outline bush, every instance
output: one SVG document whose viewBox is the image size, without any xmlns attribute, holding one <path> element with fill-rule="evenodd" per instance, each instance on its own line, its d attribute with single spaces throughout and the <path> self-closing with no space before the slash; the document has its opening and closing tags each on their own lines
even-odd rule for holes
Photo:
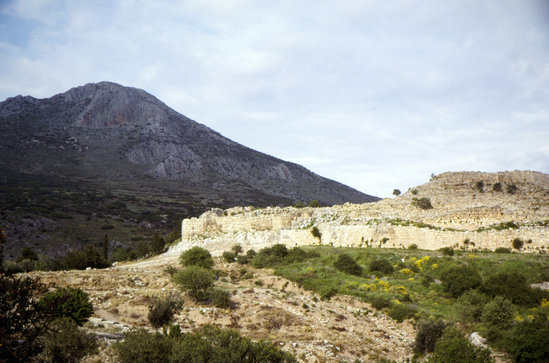
<svg viewBox="0 0 549 363">
<path fill-rule="evenodd" d="M 499 272 L 499 273 L 489 276 L 482 285 L 482 291 L 487 295 L 491 297 L 500 296 L 510 300 L 513 304 L 524 306 L 534 306 L 539 304 L 543 298 L 547 296 L 547 292 L 539 289 L 532 289 L 524 276 L 516 273 Z"/>
<path fill-rule="evenodd" d="M 17 262 L 20 262 L 24 260 L 36 261 L 38 260 L 38 256 L 35 251 L 32 248 L 28 247 L 24 247 L 21 252 L 21 256 L 17 259 Z"/>
<path fill-rule="evenodd" d="M 231 306 L 230 294 L 228 291 L 220 289 L 213 289 L 211 296 L 212 298 L 212 304 L 217 307 L 220 308 L 227 308 Z"/>
<path fill-rule="evenodd" d="M 444 290 L 449 293 L 455 298 L 461 296 L 465 291 L 478 288 L 481 284 L 482 280 L 477 270 L 469 266 L 459 266 L 453 265 L 442 271 L 440 277 L 443 282 Z"/>
<path fill-rule="evenodd" d="M 269 267 L 285 262 L 285 259 L 288 254 L 288 250 L 286 246 L 282 244 L 277 244 L 273 246 L 261 249 L 253 258 L 252 265 L 257 268 Z"/>
<path fill-rule="evenodd" d="M 484 191 L 485 184 L 483 180 L 482 180 L 475 182 L 475 189 L 476 189 L 481 193 L 485 192 Z"/>
<path fill-rule="evenodd" d="M 547 316 L 543 313 L 539 313 L 530 321 L 526 320 L 517 324 L 515 329 L 509 342 L 509 353 L 516 363 L 542 362 L 549 363 L 549 321 Z"/>
<path fill-rule="evenodd" d="M 512 241 L 512 245 L 514 249 L 519 250 L 524 246 L 524 241 L 518 238 L 516 238 Z"/>
<path fill-rule="evenodd" d="M 308 206 L 314 208 L 319 208 L 320 206 L 320 204 L 318 200 L 312 200 L 310 201 Z"/>
<path fill-rule="evenodd" d="M 264 362 L 277 363 L 293 363 L 298 361 L 292 355 L 279 349 L 269 342 L 261 340 L 257 342 L 242 336 L 236 331 L 228 329 L 220 329 L 214 326 L 206 325 L 194 333 L 181 333 L 179 329 L 174 329 L 167 335 L 149 333 L 143 329 L 127 333 L 124 342 L 116 343 L 113 346 L 121 363 L 170 362 L 207 362 L 242 363 Z"/>
<path fill-rule="evenodd" d="M 436 342 L 433 356 L 429 360 L 430 363 L 492 363 L 496 361 L 490 356 L 490 350 L 477 347 L 470 343 L 466 337 L 454 326 L 450 326 L 445 329 L 441 338 Z"/>
<path fill-rule="evenodd" d="M 444 331 L 449 325 L 448 323 L 442 320 L 424 320 L 419 323 L 418 326 L 413 348 L 414 349 L 414 353 L 419 354 L 430 353 L 434 352 L 436 343 L 442 336 Z"/>
<path fill-rule="evenodd" d="M 471 289 L 466 291 L 458 298 L 456 306 L 458 316 L 462 322 L 476 322 L 480 321 L 482 314 L 483 309 L 486 303 L 486 296 L 475 289 Z"/>
<path fill-rule="evenodd" d="M 415 316 L 416 310 L 413 308 L 409 306 L 402 304 L 395 304 L 390 310 L 388 314 L 393 320 L 395 320 L 400 323 L 405 320 L 411 318 Z"/>
<path fill-rule="evenodd" d="M 164 271 L 165 273 L 170 275 L 170 277 L 173 277 L 174 274 L 178 272 L 178 270 L 173 266 L 169 265 L 165 267 Z"/>
<path fill-rule="evenodd" d="M 196 266 L 191 266 L 179 272 L 172 277 L 172 281 L 177 285 L 181 291 L 186 291 L 191 296 L 198 300 L 202 300 L 208 297 L 211 290 L 214 284 L 214 280 L 210 271 L 204 268 Z"/>
<path fill-rule="evenodd" d="M 502 190 L 502 186 L 500 182 L 496 182 L 493 186 L 492 190 L 496 192 L 501 192 Z"/>
<path fill-rule="evenodd" d="M 125 333 L 124 341 L 115 343 L 112 345 L 120 363 L 139 363 L 162 362 L 168 362 L 172 354 L 172 350 L 175 340 L 171 339 L 164 335 L 159 333 L 150 333 L 144 329 L 140 329 Z"/>
<path fill-rule="evenodd" d="M 164 248 L 165 244 L 165 240 L 159 234 L 155 233 L 151 241 L 150 246 L 150 252 L 154 254 L 158 254 L 162 252 Z"/>
<path fill-rule="evenodd" d="M 210 252 L 200 247 L 196 246 L 184 252 L 180 256 L 180 261 L 181 265 L 186 266 L 184 267 L 195 266 L 200 267 L 206 269 L 210 269 L 214 266 L 214 262 Z"/>
<path fill-rule="evenodd" d="M 506 189 L 508 194 L 515 194 L 518 189 L 516 185 L 512 183 L 508 183 Z"/>
<path fill-rule="evenodd" d="M 235 254 L 236 255 L 240 254 L 243 250 L 242 246 L 240 244 L 236 244 L 231 247 L 231 249 Z"/>
<path fill-rule="evenodd" d="M 39 300 L 39 305 L 44 314 L 53 319 L 60 319 L 64 318 L 72 320 L 79 326 L 83 325 L 93 313 L 93 304 L 89 301 L 89 297 L 87 293 L 78 288 L 66 287 L 53 292 L 49 292 Z"/>
<path fill-rule="evenodd" d="M 453 256 L 454 254 L 454 249 L 451 247 L 444 247 L 439 249 L 439 251 L 441 251 L 444 256 Z"/>
<path fill-rule="evenodd" d="M 303 203 L 299 202 L 298 202 L 294 204 L 294 207 L 297 208 L 304 208 L 305 206 Z"/>
<path fill-rule="evenodd" d="M 38 337 L 46 330 L 49 319 L 43 312 L 35 298 L 35 295 L 47 291 L 47 286 L 41 283 L 38 278 L 32 278 L 24 276 L 17 278 L 0 272 L 0 362 L 28 362 L 41 351 L 40 343 L 38 345 Z M 2 242 L 2 230 L 0 230 L 0 242 Z M 0 243 L 0 262 L 1 260 L 1 245 Z"/>
<path fill-rule="evenodd" d="M 323 288 L 320 292 L 320 294 L 321 300 L 325 301 L 329 301 L 333 296 L 337 295 L 338 291 L 336 288 L 332 287 L 330 288 Z"/>
<path fill-rule="evenodd" d="M 515 307 L 510 300 L 508 300 L 501 296 L 498 296 L 484 306 L 481 318 L 483 322 L 490 326 L 494 326 L 500 329 L 507 329 L 511 327 L 513 323 L 513 319 L 515 316 L 517 311 Z"/>
<path fill-rule="evenodd" d="M 411 202 L 411 205 L 424 210 L 432 209 L 433 208 L 431 202 L 429 198 L 423 197 L 421 198 L 413 198 Z"/>
<path fill-rule="evenodd" d="M 77 324 L 71 320 L 61 319 L 56 321 L 50 326 L 50 330 L 40 339 L 41 343 L 44 348 L 43 355 L 47 362 L 55 362 L 72 363 L 81 362 L 83 358 L 90 354 L 95 354 L 98 350 L 98 343 L 95 335 L 78 328 Z"/>
<path fill-rule="evenodd" d="M 388 260 L 384 259 L 378 259 L 376 260 L 372 260 L 369 265 L 369 270 L 372 272 L 379 272 L 383 274 L 391 274 L 395 271 L 392 265 Z"/>
<path fill-rule="evenodd" d="M 407 249 L 410 250 L 417 250 L 418 248 L 417 244 L 412 244 L 410 245 L 409 245 Z"/>
<path fill-rule="evenodd" d="M 157 329 L 170 323 L 174 316 L 181 308 L 183 304 L 183 300 L 175 300 L 167 297 L 164 299 L 158 299 L 153 302 L 149 307 L 149 312 L 147 317 L 150 323 L 153 327 Z"/>
<path fill-rule="evenodd" d="M 390 300 L 382 297 L 373 297 L 370 302 L 373 308 L 374 308 L 377 310 L 382 310 L 382 309 L 391 307 L 391 303 Z"/>
<path fill-rule="evenodd" d="M 314 237 L 319 239 L 320 241 L 321 239 L 321 233 L 317 227 L 315 226 L 314 225 L 311 229 L 311 233 Z"/>
<path fill-rule="evenodd" d="M 493 252 L 498 253 L 508 254 L 511 253 L 511 249 L 503 247 L 499 247 Z"/>
<path fill-rule="evenodd" d="M 223 251 L 222 258 L 228 263 L 232 263 L 236 261 L 236 259 L 237 255 L 233 252 L 225 251 L 224 253 Z"/>
<path fill-rule="evenodd" d="M 363 271 L 362 272 L 362 267 L 358 265 L 354 259 L 348 255 L 343 253 L 338 255 L 338 257 L 334 263 L 334 267 L 340 271 L 350 275 L 361 276 Z"/>
</svg>

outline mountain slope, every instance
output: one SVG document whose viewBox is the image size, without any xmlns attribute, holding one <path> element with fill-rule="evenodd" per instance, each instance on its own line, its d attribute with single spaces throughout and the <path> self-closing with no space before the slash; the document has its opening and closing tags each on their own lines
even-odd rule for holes
<svg viewBox="0 0 549 363">
<path fill-rule="evenodd" d="M 30 175 L 60 176 L 73 180 L 92 181 L 136 190 L 144 187 L 174 191 L 201 192 L 206 200 L 225 205 L 264 203 L 291 203 L 316 199 L 327 205 L 333 204 L 373 202 L 379 199 L 317 175 L 298 165 L 269 156 L 237 144 L 205 126 L 179 114 L 145 91 L 104 82 L 75 88 L 42 101 L 28 96 L 10 98 L 0 104 L 0 171 L 5 175 L 21 172 Z"/>
</svg>

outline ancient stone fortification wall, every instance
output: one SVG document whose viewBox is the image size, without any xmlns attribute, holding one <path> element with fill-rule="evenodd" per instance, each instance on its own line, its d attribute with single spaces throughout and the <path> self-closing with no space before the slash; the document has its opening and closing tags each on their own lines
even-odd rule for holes
<svg viewBox="0 0 549 363">
<path fill-rule="evenodd" d="M 458 231 L 393 225 L 390 220 L 364 219 L 353 219 L 335 214 L 331 208 L 305 209 L 285 208 L 267 209 L 258 211 L 233 209 L 227 211 L 213 210 L 198 218 L 184 220 L 182 231 L 183 240 L 173 254 L 197 245 L 206 248 L 218 254 L 236 244 L 240 244 L 246 249 L 251 248 L 258 249 L 279 243 L 283 243 L 289 247 L 319 244 L 336 246 L 390 248 L 406 248 L 415 243 L 419 248 L 433 250 L 448 246 L 459 248 L 493 250 L 499 247 L 511 247 L 513 239 L 519 238 L 525 241 L 532 240 L 523 247 L 526 252 L 534 252 L 549 249 L 549 231 L 547 227 L 539 226 L 524 227 L 499 231 L 491 229 L 481 232 L 466 230 Z M 311 235 L 311 228 L 314 224 L 322 234 L 321 241 Z M 468 245 L 463 244 L 465 240 L 470 241 Z"/>
<path fill-rule="evenodd" d="M 549 248 L 549 175 L 528 171 L 513 171 L 494 173 L 466 172 L 458 173 L 444 173 L 432 179 L 429 183 L 410 189 L 399 197 L 366 204 L 349 204 L 324 208 L 234 208 L 226 210 L 214 209 L 197 218 L 184 220 L 182 226 L 182 242 L 173 250 L 172 254 L 198 244 L 218 254 L 237 243 L 246 248 L 258 249 L 278 243 L 282 243 L 290 247 L 317 244 L 340 246 L 404 248 L 414 244 L 423 249 L 437 249 L 448 246 L 471 249 L 493 250 L 499 247 L 509 248 L 516 237 L 526 242 L 523 250 L 527 252 L 538 252 Z M 425 210 L 412 206 L 413 198 L 429 198 L 434 208 Z M 498 224 L 511 221 L 519 225 L 518 229 L 495 230 L 489 228 Z M 312 226 L 317 227 L 323 235 L 320 241 L 311 235 Z M 512 194 L 505 189 L 510 183 L 516 187 Z M 478 190 L 478 181 L 483 181 L 484 189 Z M 494 189 L 495 183 L 501 183 L 501 188 Z M 465 239 L 472 243 L 464 245 Z M 485 230 L 477 233 L 480 228 Z"/>
</svg>

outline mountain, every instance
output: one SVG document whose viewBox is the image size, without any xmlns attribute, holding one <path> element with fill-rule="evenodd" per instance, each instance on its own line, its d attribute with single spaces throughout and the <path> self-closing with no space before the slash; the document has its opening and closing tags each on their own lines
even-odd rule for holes
<svg viewBox="0 0 549 363">
<path fill-rule="evenodd" d="M 0 209 L 5 208 L 4 214 L 0 216 L 0 225 L 6 225 L 10 236 L 6 248 L 7 259 L 16 258 L 23 247 L 31 247 L 53 256 L 92 243 L 99 247 L 107 230 L 113 244 L 126 247 L 135 246 L 142 237 L 150 238 L 154 230 L 163 233 L 180 231 L 181 219 L 197 216 L 213 207 L 289 205 L 299 202 L 307 203 L 315 199 L 324 205 L 373 202 L 379 199 L 317 175 L 298 165 L 247 148 L 176 112 L 145 91 L 108 82 L 80 86 L 46 99 L 17 96 L 0 103 Z"/>
<path fill-rule="evenodd" d="M 93 180 L 125 185 L 134 190 L 143 181 L 151 187 L 173 191 L 206 192 L 204 198 L 221 204 L 234 205 L 262 202 L 267 203 L 282 203 L 307 202 L 316 198 L 324 205 L 371 202 L 380 200 L 336 182 L 319 176 L 298 165 L 255 151 L 232 141 L 212 130 L 176 112 L 145 91 L 108 82 L 103 82 L 75 88 L 47 99 L 17 96 L 0 103 L 0 151 L 1 155 L 0 166 L 3 175 L 21 172 L 32 175 L 57 176 L 74 180 Z M 150 181 L 161 182 L 156 185 Z"/>
</svg>

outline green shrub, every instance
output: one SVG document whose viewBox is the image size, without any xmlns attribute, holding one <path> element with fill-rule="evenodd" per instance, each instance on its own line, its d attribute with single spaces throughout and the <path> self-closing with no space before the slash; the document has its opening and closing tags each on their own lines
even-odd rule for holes
<svg viewBox="0 0 549 363">
<path fill-rule="evenodd" d="M 469 266 L 461 266 L 451 265 L 442 271 L 440 277 L 443 282 L 444 290 L 456 298 L 462 295 L 465 291 L 478 288 L 481 284 L 482 280 L 477 270 Z"/>
<path fill-rule="evenodd" d="M 483 180 L 482 180 L 475 182 L 475 189 L 476 189 L 481 193 L 485 192 L 484 191 L 485 184 Z"/>
<path fill-rule="evenodd" d="M 511 249 L 503 247 L 498 247 L 494 252 L 496 253 L 507 254 L 511 253 Z"/>
<path fill-rule="evenodd" d="M 331 288 L 325 287 L 320 292 L 320 294 L 321 300 L 325 301 L 329 301 L 333 296 L 337 295 L 338 291 L 336 288 L 332 287 Z"/>
<path fill-rule="evenodd" d="M 315 226 L 314 225 L 311 229 L 311 233 L 314 237 L 319 239 L 320 241 L 321 239 L 321 233 L 317 227 Z"/>
<path fill-rule="evenodd" d="M 451 247 L 444 247 L 439 249 L 439 251 L 441 251 L 444 256 L 453 256 L 454 254 L 454 249 Z"/>
<path fill-rule="evenodd" d="M 247 255 L 239 255 L 237 256 L 236 257 L 236 262 L 240 264 L 246 264 L 250 262 L 252 258 L 251 258 Z"/>
<path fill-rule="evenodd" d="M 198 300 L 202 300 L 207 298 L 214 284 L 214 280 L 210 271 L 204 268 L 196 266 L 190 266 L 185 269 L 177 273 L 172 277 L 172 281 L 176 284 L 181 291 L 186 291 L 191 296 Z"/>
<path fill-rule="evenodd" d="M 242 246 L 240 244 L 236 244 L 232 246 L 231 249 L 235 254 L 236 255 L 240 254 L 243 250 Z"/>
<path fill-rule="evenodd" d="M 436 342 L 433 356 L 429 360 L 430 363 L 492 363 L 496 361 L 490 356 L 490 350 L 477 347 L 470 343 L 466 337 L 454 326 L 450 326 L 445 329 L 441 338 Z"/>
<path fill-rule="evenodd" d="M 173 266 L 169 265 L 165 267 L 164 271 L 165 273 L 170 275 L 170 277 L 173 277 L 174 274 L 178 272 L 178 270 Z"/>
<path fill-rule="evenodd" d="M 512 241 L 512 245 L 514 249 L 519 250 L 524 246 L 524 241 L 518 238 L 516 238 Z"/>
<path fill-rule="evenodd" d="M 547 292 L 539 289 L 532 289 L 524 276 L 520 274 L 503 272 L 499 272 L 489 276 L 484 282 L 482 286 L 482 291 L 487 295 L 491 297 L 502 296 L 509 300 L 516 305 L 527 306 L 534 306 L 539 304 L 543 298 L 547 296 Z"/>
<path fill-rule="evenodd" d="M 298 247 L 295 247 L 288 250 L 288 253 L 285 259 L 285 263 L 291 263 L 302 262 L 306 260 L 309 256 L 307 252 L 302 249 Z"/>
<path fill-rule="evenodd" d="M 515 316 L 517 311 L 515 306 L 513 305 L 511 301 L 501 296 L 496 296 L 494 299 L 486 304 L 483 310 L 481 318 L 483 322 L 490 326 L 494 326 L 500 329 L 507 329 L 511 327 L 513 323 L 513 319 Z"/>
<path fill-rule="evenodd" d="M 149 248 L 151 253 L 156 254 L 160 254 L 163 250 L 165 245 L 165 241 L 163 237 L 162 237 L 157 233 L 155 233 L 151 241 Z"/>
<path fill-rule="evenodd" d="M 320 204 L 318 200 L 312 200 L 310 201 L 308 206 L 314 208 L 319 208 L 320 206 Z"/>
<path fill-rule="evenodd" d="M 183 304 L 183 300 L 177 300 L 167 297 L 163 299 L 156 299 L 153 303 L 149 305 L 149 312 L 147 317 L 149 322 L 153 327 L 157 329 L 170 323 L 176 313 L 182 308 Z"/>
<path fill-rule="evenodd" d="M 358 265 L 354 259 L 348 255 L 343 253 L 338 255 L 338 257 L 334 263 L 334 267 L 340 271 L 350 275 L 361 276 L 363 271 L 362 272 L 362 267 Z"/>
<path fill-rule="evenodd" d="M 416 314 L 416 310 L 413 308 L 407 305 L 403 304 L 397 304 L 393 306 L 392 306 L 388 314 L 393 320 L 395 320 L 400 323 L 401 322 L 407 319 L 413 318 Z"/>
<path fill-rule="evenodd" d="M 163 362 L 169 362 L 172 354 L 172 349 L 176 341 L 160 333 L 150 333 L 144 329 L 139 329 L 125 333 L 124 341 L 115 343 L 112 345 L 120 363 L 140 363 Z"/>
<path fill-rule="evenodd" d="M 273 246 L 261 249 L 253 258 L 252 265 L 257 268 L 270 267 L 274 266 L 281 263 L 285 263 L 285 259 L 288 254 L 288 250 L 286 246 L 282 244 L 277 244 Z"/>
<path fill-rule="evenodd" d="M 90 354 L 95 354 L 98 350 L 98 343 L 94 333 L 89 333 L 79 328 L 73 320 L 59 319 L 52 323 L 48 332 L 41 337 L 40 340 L 44 350 L 42 354 L 47 362 L 53 362 L 74 363 L 81 362 L 83 358 Z"/>
<path fill-rule="evenodd" d="M 518 189 L 516 185 L 513 183 L 508 183 L 506 189 L 508 194 L 515 194 Z"/>
<path fill-rule="evenodd" d="M 549 321 L 547 315 L 543 313 L 538 313 L 531 321 L 526 320 L 517 324 L 509 341 L 509 352 L 514 361 L 518 363 L 543 362 L 549 362 Z"/>
<path fill-rule="evenodd" d="M 21 255 L 17 260 L 17 262 L 20 262 L 24 260 L 36 261 L 38 260 L 38 256 L 34 250 L 30 247 L 26 247 L 21 250 Z"/>
<path fill-rule="evenodd" d="M 410 250 L 417 250 L 418 248 L 417 244 L 412 244 L 408 246 L 407 249 Z"/>
<path fill-rule="evenodd" d="M 423 197 L 421 198 L 412 198 L 411 205 L 424 210 L 432 209 L 433 208 L 431 202 L 429 198 Z"/>
<path fill-rule="evenodd" d="M 373 308 L 374 308 L 377 310 L 382 310 L 382 309 L 391 307 L 391 303 L 390 300 L 382 297 L 375 297 L 371 299 L 370 302 Z"/>
<path fill-rule="evenodd" d="M 495 182 L 497 183 L 494 183 L 492 190 L 496 192 L 501 192 L 502 190 L 502 186 L 500 182 Z"/>
<path fill-rule="evenodd" d="M 236 259 L 237 255 L 233 252 L 226 251 L 222 253 L 222 258 L 228 263 L 232 263 L 236 261 Z"/>
<path fill-rule="evenodd" d="M 38 302 L 41 310 L 44 314 L 52 319 L 60 319 L 64 318 L 72 320 L 79 326 L 83 325 L 93 313 L 93 305 L 87 293 L 78 288 L 66 287 L 53 292 L 49 292 L 42 297 Z"/>
<path fill-rule="evenodd" d="M 374 272 L 379 272 L 383 274 L 391 274 L 395 271 L 393 266 L 388 260 L 384 259 L 375 259 L 377 260 L 372 260 L 369 265 L 369 271 Z"/>
<path fill-rule="evenodd" d="M 211 295 L 212 299 L 212 304 L 217 307 L 220 308 L 227 308 L 231 306 L 230 294 L 228 291 L 216 288 L 212 291 Z"/>
<path fill-rule="evenodd" d="M 303 203 L 299 202 L 298 202 L 294 204 L 294 207 L 297 208 L 304 208 L 305 206 Z"/>
<path fill-rule="evenodd" d="M 482 314 L 483 309 L 486 303 L 486 296 L 475 289 L 471 289 L 466 291 L 458 298 L 456 306 L 457 312 L 461 322 L 476 322 L 480 321 Z"/>
<path fill-rule="evenodd" d="M 214 266 L 214 262 L 210 252 L 201 247 L 195 246 L 188 250 L 183 252 L 180 256 L 179 260 L 181 265 L 186 267 L 193 266 L 197 266 L 206 269 L 210 269 Z"/>
<path fill-rule="evenodd" d="M 448 323 L 442 320 L 423 320 L 418 324 L 417 331 L 413 347 L 414 353 L 419 354 L 430 353 L 434 352 L 436 343 L 442 336 L 444 331 L 449 325 Z"/>
</svg>

